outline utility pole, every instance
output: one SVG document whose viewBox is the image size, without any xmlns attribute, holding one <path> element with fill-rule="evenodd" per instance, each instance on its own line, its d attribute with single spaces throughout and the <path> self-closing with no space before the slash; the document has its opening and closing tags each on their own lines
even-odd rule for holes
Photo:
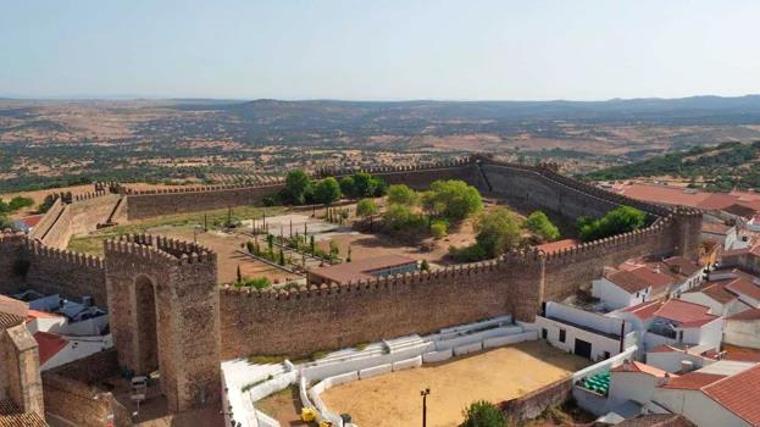
<svg viewBox="0 0 760 427">
<path fill-rule="evenodd" d="M 426 414 L 427 410 L 426 401 L 427 397 L 430 393 L 430 388 L 426 388 L 420 392 L 420 396 L 421 395 L 423 400 L 422 419 L 422 427 L 426 427 Z"/>
</svg>

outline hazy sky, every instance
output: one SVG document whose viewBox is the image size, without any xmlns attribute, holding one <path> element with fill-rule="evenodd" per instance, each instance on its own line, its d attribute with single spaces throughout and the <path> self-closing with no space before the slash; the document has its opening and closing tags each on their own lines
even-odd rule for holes
<svg viewBox="0 0 760 427">
<path fill-rule="evenodd" d="M 428 1 L 239 0 L 177 1 L 145 0 L 4 0 L 0 9 L 0 95 L 45 96 L 110 96 L 117 95 L 302 99 L 313 98 L 354 99 L 602 99 L 617 97 L 677 97 L 701 94 L 738 95 L 760 92 L 760 1 L 601 0 L 597 1 L 560 0 Z"/>
</svg>

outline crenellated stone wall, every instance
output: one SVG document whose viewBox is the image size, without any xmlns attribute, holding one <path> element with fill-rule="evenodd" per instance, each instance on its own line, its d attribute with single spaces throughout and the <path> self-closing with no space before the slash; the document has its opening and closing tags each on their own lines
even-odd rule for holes
<svg viewBox="0 0 760 427">
<path fill-rule="evenodd" d="M 179 283 L 171 293 L 156 293 L 159 316 L 157 329 L 178 319 L 172 316 L 188 316 L 183 328 L 160 332 L 167 347 L 176 348 L 172 336 L 180 340 L 193 340 L 206 325 L 200 312 L 218 305 L 222 357 L 262 354 L 304 355 L 315 351 L 414 333 L 427 333 L 444 327 L 508 313 L 521 320 L 532 320 L 543 301 L 562 299 L 600 275 L 603 267 L 621 262 L 629 257 L 647 255 L 697 254 L 701 213 L 693 210 L 665 208 L 616 195 L 560 175 L 549 168 L 500 163 L 486 158 L 469 158 L 421 167 L 378 168 L 365 170 L 391 183 L 402 183 L 421 189 L 437 179 L 462 179 L 518 208 L 547 210 L 570 219 L 585 215 L 598 216 L 623 203 L 647 211 L 653 224 L 644 229 L 554 252 L 512 252 L 497 260 L 361 283 L 295 289 L 257 291 L 225 288 L 219 293 L 203 279 L 210 270 L 211 252 L 201 246 L 148 236 L 133 236 L 106 244 L 106 260 L 50 248 L 44 240 L 59 241 L 58 226 L 62 236 L 91 229 L 98 222 L 146 218 L 159 215 L 256 203 L 283 188 L 282 182 L 262 186 L 230 185 L 134 192 L 117 184 L 97 187 L 95 193 L 66 202 L 58 200 L 38 231 L 47 237 L 36 243 L 17 235 L 4 235 L 0 241 L 0 288 L 5 292 L 29 286 L 47 292 L 57 292 L 71 298 L 92 294 L 99 305 L 111 298 L 111 306 L 119 307 L 117 301 L 150 301 L 150 295 L 132 290 L 137 282 L 147 283 L 156 290 L 168 283 Z M 124 326 L 115 330 L 121 342 L 130 342 L 137 348 L 147 343 L 146 338 L 131 334 L 142 326 L 136 324 L 132 314 L 115 311 L 111 318 Z M 166 310 L 183 294 L 196 302 L 181 310 Z M 321 176 L 353 174 L 355 170 L 321 171 Z M 29 265 L 24 277 L 17 274 L 19 259 Z M 164 363 L 167 376 L 175 376 L 175 364 Z M 186 348 L 177 350 L 189 357 L 194 350 Z M 130 361 L 138 367 L 151 361 Z M 208 363 L 208 355 L 197 358 Z M 178 397 L 177 390 L 168 393 Z"/>
</svg>

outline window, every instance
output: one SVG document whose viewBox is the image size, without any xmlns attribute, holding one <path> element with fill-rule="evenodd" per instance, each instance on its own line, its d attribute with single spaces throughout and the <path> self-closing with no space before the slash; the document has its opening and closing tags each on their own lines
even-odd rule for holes
<svg viewBox="0 0 760 427">
<path fill-rule="evenodd" d="M 679 330 L 681 331 L 678 331 L 678 342 L 682 342 L 683 340 L 683 330 Z"/>
<path fill-rule="evenodd" d="M 566 332 L 564 329 L 560 329 L 559 332 L 559 341 L 563 343 L 566 341 Z"/>
<path fill-rule="evenodd" d="M 546 340 L 548 337 L 548 330 L 546 328 L 542 328 L 541 333 L 541 335 L 542 339 Z"/>
<path fill-rule="evenodd" d="M 606 351 L 604 351 L 603 356 L 605 360 L 610 358 L 611 356 L 610 352 Z"/>
</svg>

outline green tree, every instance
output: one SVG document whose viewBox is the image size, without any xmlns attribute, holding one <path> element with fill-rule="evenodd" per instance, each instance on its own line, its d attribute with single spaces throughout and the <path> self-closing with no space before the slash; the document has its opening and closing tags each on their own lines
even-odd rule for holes
<svg viewBox="0 0 760 427">
<path fill-rule="evenodd" d="M 357 204 L 356 211 L 356 215 L 359 217 L 367 217 L 375 214 L 379 211 L 377 205 L 373 199 L 365 198 L 360 200 Z"/>
<path fill-rule="evenodd" d="M 346 176 L 341 178 L 339 182 L 340 187 L 342 194 L 352 198 L 357 197 L 356 192 L 355 184 L 354 182 L 354 178 L 350 176 Z"/>
<path fill-rule="evenodd" d="M 534 211 L 529 215 L 524 224 L 526 228 L 537 236 L 543 241 L 552 241 L 557 240 L 560 236 L 559 230 L 550 220 L 546 214 L 540 211 Z"/>
<path fill-rule="evenodd" d="M 476 244 L 482 249 L 486 256 L 492 258 L 498 256 L 512 248 L 518 246 L 521 240 L 521 233 L 519 220 L 512 212 L 503 207 L 498 207 L 491 211 L 482 215 L 475 224 L 476 238 Z"/>
<path fill-rule="evenodd" d="M 422 229 L 426 224 L 425 218 L 421 215 L 414 212 L 410 207 L 398 204 L 391 204 L 384 213 L 385 226 L 392 231 L 410 231 Z"/>
<path fill-rule="evenodd" d="M 403 184 L 396 184 L 388 187 L 387 192 L 387 199 L 389 203 L 395 203 L 407 206 L 416 206 L 419 201 L 419 196 L 414 190 Z"/>
<path fill-rule="evenodd" d="M 16 211 L 20 209 L 28 207 L 33 206 L 34 202 L 33 199 L 17 196 L 10 201 L 8 205 L 11 211 Z"/>
<path fill-rule="evenodd" d="M 314 189 L 314 194 L 316 201 L 328 206 L 341 198 L 341 189 L 337 180 L 331 176 L 318 182 Z"/>
<path fill-rule="evenodd" d="M 311 182 L 308 176 L 303 170 L 297 169 L 288 173 L 286 178 L 285 195 L 288 202 L 295 204 L 304 204 L 306 200 L 307 195 L 311 189 Z"/>
<path fill-rule="evenodd" d="M 487 401 L 481 400 L 473 403 L 463 411 L 464 422 L 459 427 L 507 427 L 507 421 L 504 415 L 496 405 Z"/>
<path fill-rule="evenodd" d="M 369 197 L 374 196 L 377 189 L 377 180 L 371 175 L 367 173 L 361 172 L 353 175 L 354 186 L 356 197 Z"/>
<path fill-rule="evenodd" d="M 425 193 L 423 200 L 424 207 L 432 216 L 441 216 L 448 220 L 453 222 L 460 221 L 473 214 L 482 210 L 483 206 L 482 197 L 477 189 L 460 180 L 440 180 L 432 183 L 430 187 L 430 191 Z"/>
<path fill-rule="evenodd" d="M 606 213 L 603 217 L 596 219 L 585 217 L 579 218 L 577 222 L 580 237 L 582 241 L 591 241 L 639 229 L 643 227 L 646 223 L 647 217 L 645 212 L 629 206 L 621 206 Z"/>
</svg>

